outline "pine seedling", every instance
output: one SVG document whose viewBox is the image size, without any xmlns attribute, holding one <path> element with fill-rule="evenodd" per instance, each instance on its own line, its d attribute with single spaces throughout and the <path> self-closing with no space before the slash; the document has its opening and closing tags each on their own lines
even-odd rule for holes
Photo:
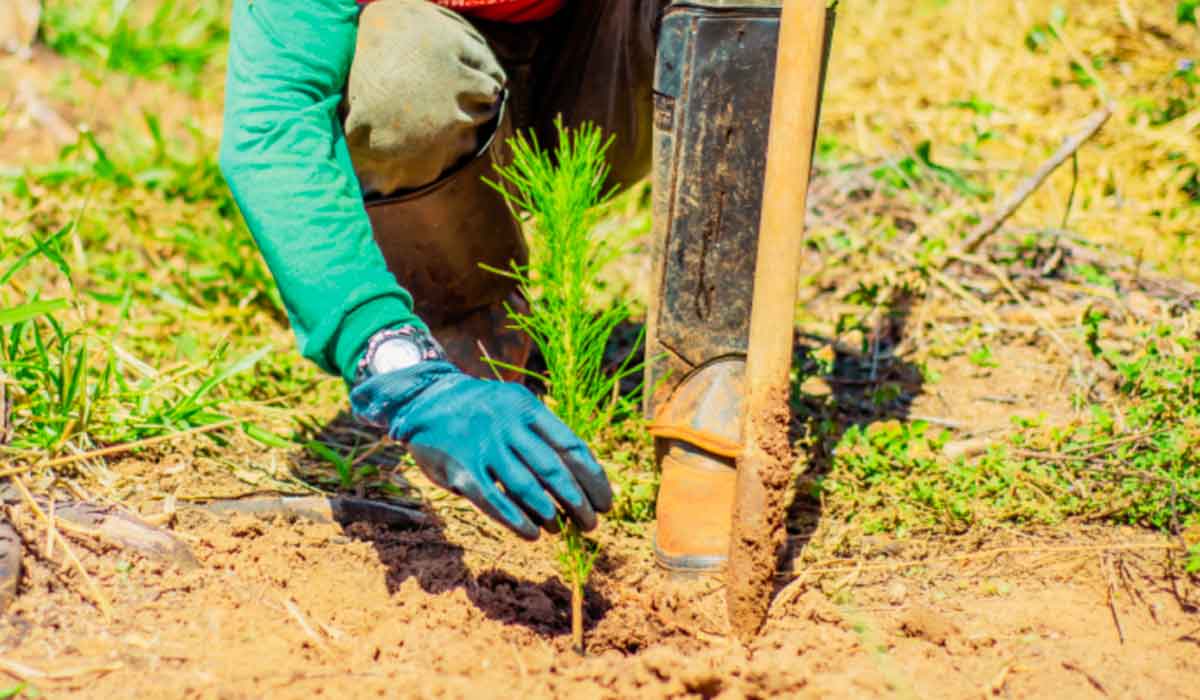
<svg viewBox="0 0 1200 700">
<path fill-rule="evenodd" d="M 558 552 L 560 570 L 569 585 L 571 593 L 571 615 L 573 647 L 578 654 L 584 654 L 583 637 L 583 610 L 584 590 L 599 552 L 598 544 L 594 541 L 586 538 L 572 522 L 560 516 L 559 523 L 562 533 L 561 547 Z"/>
<path fill-rule="evenodd" d="M 598 208 L 609 201 L 613 191 L 605 188 L 610 169 L 604 157 L 613 139 L 604 139 L 599 128 L 589 123 L 570 131 L 559 120 L 556 124 L 559 143 L 552 153 L 540 147 L 536 137 L 519 134 L 509 142 L 512 153 L 511 165 L 496 167 L 506 184 L 490 183 L 521 213 L 528 216 L 531 246 L 529 263 L 498 272 L 515 280 L 530 307 L 525 313 L 507 309 L 512 323 L 531 337 L 545 359 L 545 375 L 534 375 L 547 386 L 546 403 L 584 441 L 590 443 L 618 412 L 632 410 L 637 397 L 620 397 L 620 380 L 642 371 L 631 354 L 612 372 L 604 366 L 605 348 L 614 330 L 631 315 L 629 307 L 621 300 L 597 310 L 595 301 L 602 289 L 601 272 L 625 251 L 621 240 L 599 236 L 595 229 Z M 598 554 L 598 547 L 569 522 L 562 522 L 561 572 L 572 590 L 572 630 L 575 649 L 582 653 L 582 608 L 584 588 Z M 522 368 L 506 367 L 531 374 Z"/>
</svg>

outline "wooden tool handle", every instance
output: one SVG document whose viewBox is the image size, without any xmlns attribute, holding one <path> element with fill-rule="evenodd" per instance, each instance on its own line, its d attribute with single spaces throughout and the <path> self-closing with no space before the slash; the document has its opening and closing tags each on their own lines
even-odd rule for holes
<svg viewBox="0 0 1200 700">
<path fill-rule="evenodd" d="M 784 0 L 783 4 L 756 265 L 747 367 L 747 398 L 743 435 L 744 451 L 738 461 L 736 496 L 728 573 L 728 610 L 733 628 L 742 638 L 752 637 L 761 627 L 767 615 L 778 554 L 786 539 L 784 501 L 793 461 L 788 432 L 790 421 L 789 400 L 795 306 L 798 290 L 808 189 L 820 95 L 827 13 L 825 0 Z"/>
</svg>

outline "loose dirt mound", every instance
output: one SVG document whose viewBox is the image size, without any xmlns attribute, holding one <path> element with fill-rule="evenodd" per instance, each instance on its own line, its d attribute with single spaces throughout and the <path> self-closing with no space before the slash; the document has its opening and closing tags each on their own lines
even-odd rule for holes
<svg viewBox="0 0 1200 700">
<path fill-rule="evenodd" d="M 715 581 L 669 581 L 649 564 L 645 539 L 609 533 L 587 609 L 590 655 L 580 659 L 569 651 L 568 592 L 554 577 L 549 543 L 527 548 L 450 517 L 446 526 L 411 532 L 246 518 L 224 521 L 186 512 L 175 531 L 193 545 L 203 567 L 184 573 L 121 552 L 80 550 L 114 609 L 108 621 L 73 591 L 81 589 L 67 569 L 32 560 L 24 592 L 0 626 L 6 652 L 0 663 L 54 697 L 561 697 L 813 697 L 825 696 L 1184 697 L 1200 683 L 1200 627 L 1180 585 L 1162 577 L 1163 542 L 1146 537 L 1121 544 L 1048 542 L 903 566 L 885 559 L 844 567 L 810 568 L 805 578 L 781 589 L 763 636 L 747 648 L 725 637 L 723 589 Z"/>
</svg>

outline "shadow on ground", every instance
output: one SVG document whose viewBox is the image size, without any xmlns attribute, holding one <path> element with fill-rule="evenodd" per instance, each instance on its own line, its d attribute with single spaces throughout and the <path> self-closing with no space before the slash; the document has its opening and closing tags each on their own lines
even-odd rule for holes
<svg viewBox="0 0 1200 700">
<path fill-rule="evenodd" d="M 781 585 L 787 581 L 792 562 L 801 556 L 821 520 L 820 478 L 831 470 L 834 449 L 848 430 L 882 421 L 907 419 L 911 402 L 923 390 L 923 377 L 918 367 L 897 356 L 909 315 L 909 305 L 893 306 L 859 347 L 848 347 L 832 338 L 800 334 L 793 348 L 796 379 L 793 384 L 791 438 L 801 451 L 799 464 L 807 466 L 795 475 L 795 497 L 788 507 L 788 548 L 780 553 Z M 490 619 L 523 626 L 547 636 L 568 635 L 570 592 L 556 576 L 539 581 L 523 579 L 496 567 L 476 572 L 464 562 L 465 549 L 446 538 L 444 520 L 422 528 L 407 530 L 360 522 L 341 523 L 348 536 L 371 543 L 387 568 L 387 585 L 391 593 L 414 581 L 425 592 L 435 595 L 462 589 L 467 599 Z M 344 413 L 326 425 L 315 428 L 313 435 L 328 444 L 346 446 L 379 438 Z M 641 324 L 627 322 L 617 331 L 605 362 L 615 368 L 633 351 L 641 362 Z M 585 626 L 593 629 L 613 606 L 600 592 L 590 587 L 585 598 Z M 367 459 L 385 469 L 399 462 L 404 453 L 391 446 Z M 603 559 L 597 563 L 597 571 L 610 570 L 619 564 Z M 504 557 L 506 544 L 497 540 L 494 557 Z M 529 366 L 534 372 L 545 368 L 535 355 Z M 637 379 L 630 379 L 622 394 L 635 390 Z"/>
<path fill-rule="evenodd" d="M 338 520 L 347 537 L 371 543 L 387 570 L 387 588 L 393 594 L 413 581 L 426 593 L 436 595 L 462 590 L 469 602 L 490 619 L 525 627 L 549 637 L 570 634 L 570 592 L 556 576 L 537 581 L 519 578 L 497 567 L 478 570 L 467 565 L 463 546 L 452 542 L 446 535 L 447 522 L 414 498 L 416 492 L 398 469 L 388 477 L 390 483 L 407 493 L 409 498 L 388 500 L 424 510 L 432 522 L 423 526 L 398 526 L 352 520 Z M 310 435 L 345 456 L 354 453 L 364 445 L 376 443 L 382 436 L 381 432 L 359 423 L 344 411 L 324 425 L 311 427 Z M 497 561 L 511 553 L 513 546 L 522 546 L 514 540 L 500 540 L 490 533 L 479 531 L 481 536 L 472 538 L 483 555 Z M 585 629 L 590 629 L 600 622 L 612 605 L 600 592 L 589 586 L 585 596 Z M 405 458 L 401 447 L 391 445 L 367 456 L 362 463 L 375 465 L 385 474 Z M 330 488 L 314 473 L 300 473 L 300 477 L 323 489 Z M 614 564 L 602 553 L 596 564 L 596 571 L 602 571 Z M 386 498 L 382 493 L 367 493 L 367 497 Z"/>
<path fill-rule="evenodd" d="M 536 581 L 522 579 L 498 568 L 490 568 L 477 573 L 466 565 L 464 548 L 446 539 L 443 521 L 420 529 L 406 531 L 362 523 L 343 524 L 346 534 L 353 538 L 371 543 L 387 570 L 387 588 L 393 595 L 412 580 L 426 593 L 437 595 L 461 589 L 469 602 L 489 618 L 503 623 L 523 626 L 543 635 L 556 636 L 570 634 L 570 592 L 557 577 Z M 610 601 L 589 585 L 585 595 L 585 629 L 594 628 L 611 608 Z M 497 542 L 496 557 L 501 556 L 506 543 Z"/>
</svg>

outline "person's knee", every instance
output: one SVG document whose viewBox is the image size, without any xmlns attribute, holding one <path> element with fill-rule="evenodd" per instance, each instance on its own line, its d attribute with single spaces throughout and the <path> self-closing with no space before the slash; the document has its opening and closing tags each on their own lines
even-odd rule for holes
<svg viewBox="0 0 1200 700">
<path fill-rule="evenodd" d="M 485 40 L 463 17 L 424 0 L 377 0 L 363 11 L 347 92 L 348 109 L 345 124 L 348 147 L 365 191 L 383 194 L 427 185 L 477 148 L 479 129 L 496 116 L 506 79 L 504 72 Z"/>
</svg>

